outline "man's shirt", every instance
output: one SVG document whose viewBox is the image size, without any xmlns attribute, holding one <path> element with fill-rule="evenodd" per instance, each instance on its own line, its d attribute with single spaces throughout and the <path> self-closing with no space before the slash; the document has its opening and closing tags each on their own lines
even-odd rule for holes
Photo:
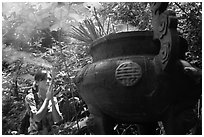
<svg viewBox="0 0 204 137">
<path fill-rule="evenodd" d="M 28 129 L 28 133 L 34 134 L 39 132 L 38 131 L 44 130 L 46 128 L 48 131 L 48 133 L 51 129 L 51 127 L 54 123 L 52 117 L 52 104 L 50 99 L 49 101 L 48 107 L 47 109 L 47 113 L 44 117 L 40 122 L 36 122 L 34 119 L 34 114 L 36 114 L 42 105 L 44 100 L 43 99 L 39 97 L 39 95 L 35 94 L 36 98 L 35 99 L 33 92 L 32 94 L 32 90 L 30 90 L 28 95 L 25 98 L 27 112 L 30 114 L 30 125 Z M 57 98 L 55 97 L 53 97 L 53 99 L 55 103 L 56 105 L 57 103 Z"/>
</svg>

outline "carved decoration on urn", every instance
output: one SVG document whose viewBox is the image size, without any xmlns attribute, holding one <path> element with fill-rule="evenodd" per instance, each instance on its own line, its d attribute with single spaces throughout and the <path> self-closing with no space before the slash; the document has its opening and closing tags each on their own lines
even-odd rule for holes
<svg viewBox="0 0 204 137">
<path fill-rule="evenodd" d="M 169 71 L 171 70 L 170 68 L 174 66 L 175 60 L 179 59 L 178 58 L 179 49 L 178 48 L 178 42 L 177 23 L 177 19 L 176 15 L 174 11 L 166 10 L 168 3 L 162 2 L 158 3 L 153 3 L 152 6 L 152 23 L 154 35 L 154 39 L 158 39 L 160 40 L 161 48 L 159 53 L 155 60 L 161 69 L 165 71 Z"/>
</svg>

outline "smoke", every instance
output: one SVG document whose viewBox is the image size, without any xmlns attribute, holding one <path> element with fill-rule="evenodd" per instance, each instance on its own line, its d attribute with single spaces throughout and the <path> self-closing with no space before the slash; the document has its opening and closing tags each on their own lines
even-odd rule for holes
<svg viewBox="0 0 204 137">
<path fill-rule="evenodd" d="M 71 29 L 71 25 L 78 25 L 78 22 L 86 17 L 91 15 L 89 9 L 87 9 L 87 4 L 90 5 L 90 3 L 78 3 L 73 4 L 68 2 L 63 4 L 63 5 L 58 6 L 60 5 L 56 2 L 21 2 L 12 2 L 6 3 L 5 1 L 2 5 L 2 10 L 3 20 L 5 20 L 14 21 L 13 26 L 9 27 L 11 28 L 15 26 L 15 35 L 17 39 L 24 39 L 28 41 L 31 36 L 32 36 L 31 33 L 33 33 L 35 29 L 40 30 L 46 29 L 55 30 L 62 29 L 66 31 L 72 30 Z M 96 6 L 98 7 L 96 3 L 91 3 L 91 7 Z M 15 25 L 18 21 L 19 25 Z"/>
<path fill-rule="evenodd" d="M 52 64 L 50 63 L 46 60 L 41 57 L 34 57 L 32 54 L 20 51 L 18 51 L 11 47 L 4 47 L 2 51 L 4 52 L 2 52 L 3 56 L 2 54 L 2 59 L 8 62 L 9 63 L 13 63 L 14 61 L 21 60 L 25 63 L 32 64 L 39 66 L 41 66 L 47 68 L 52 68 Z"/>
</svg>

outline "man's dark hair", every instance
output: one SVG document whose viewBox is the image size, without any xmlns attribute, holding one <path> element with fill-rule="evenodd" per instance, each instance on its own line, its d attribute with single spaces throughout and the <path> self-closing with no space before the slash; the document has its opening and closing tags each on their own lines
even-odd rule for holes
<svg viewBox="0 0 204 137">
<path fill-rule="evenodd" d="M 34 79 L 36 81 L 42 81 L 47 79 L 47 72 L 45 71 L 39 71 L 35 74 Z"/>
</svg>

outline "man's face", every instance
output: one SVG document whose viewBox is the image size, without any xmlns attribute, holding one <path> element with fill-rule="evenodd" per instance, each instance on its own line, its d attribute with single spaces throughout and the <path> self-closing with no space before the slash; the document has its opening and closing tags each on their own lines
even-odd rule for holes
<svg viewBox="0 0 204 137">
<path fill-rule="evenodd" d="M 44 98 L 46 97 L 46 93 L 48 89 L 48 87 L 49 87 L 51 83 L 50 79 L 45 79 L 47 80 L 39 81 L 38 83 L 39 91 L 40 95 Z"/>
</svg>

